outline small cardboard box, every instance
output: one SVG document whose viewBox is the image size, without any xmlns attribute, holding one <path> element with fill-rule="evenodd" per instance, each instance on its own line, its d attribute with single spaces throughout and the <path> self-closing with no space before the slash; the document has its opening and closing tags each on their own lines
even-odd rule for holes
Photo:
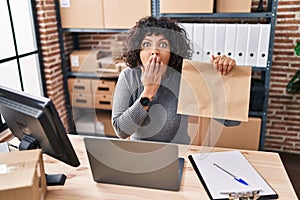
<svg viewBox="0 0 300 200">
<path fill-rule="evenodd" d="M 1 162 L 0 167 L 0 199 L 11 200 L 21 199 L 24 200 L 36 200 L 45 199 L 46 195 L 46 181 L 45 177 L 43 161 L 42 156 L 42 152 L 39 148 L 38 150 L 16 151 L 5 153 L 0 153 L 0 158 Z"/>
<path fill-rule="evenodd" d="M 78 72 L 96 72 L 99 68 L 98 57 L 100 56 L 98 50 L 74 50 L 70 55 L 70 59 L 71 71 Z"/>
<path fill-rule="evenodd" d="M 226 127 L 221 124 L 215 120 L 211 120 L 210 118 L 199 117 L 190 117 L 189 122 L 189 135 L 190 133 L 192 143 L 196 145 L 212 146 L 221 147 L 242 149 L 253 150 L 258 150 L 260 137 L 261 122 L 261 118 L 249 117 L 247 122 L 243 122 L 238 126 Z"/>
<path fill-rule="evenodd" d="M 87 93 L 82 93 L 72 92 L 74 93 L 70 93 L 70 97 L 71 105 L 75 107 L 94 108 L 93 107 L 93 102 L 92 95 Z"/>
<path fill-rule="evenodd" d="M 216 5 L 216 12 L 219 13 L 250 13 L 251 11 L 252 0 L 217 0 Z"/>
<path fill-rule="evenodd" d="M 60 0 L 60 5 L 61 23 L 63 28 L 104 28 L 103 4 L 103 0 L 90 0 L 86 1 L 78 0 L 70 0 L 68 1 L 64 0 Z"/>
<path fill-rule="evenodd" d="M 98 67 L 97 71 L 100 72 L 117 73 L 120 72 L 120 68 L 117 64 L 117 60 L 113 59 L 113 57 L 112 56 L 108 56 L 106 57 L 101 58 L 98 60 L 99 68 Z"/>
<path fill-rule="evenodd" d="M 78 133 L 85 134 L 83 133 L 95 134 L 95 128 L 96 116 L 92 114 L 86 114 L 81 116 L 75 121 L 75 123 L 76 129 Z"/>
<path fill-rule="evenodd" d="M 102 94 L 108 94 L 112 95 L 114 91 L 116 83 L 114 80 L 99 80 L 93 79 L 95 80 L 91 80 L 92 91 L 95 95 Z"/>
<path fill-rule="evenodd" d="M 69 78 L 68 81 L 68 85 L 69 93 L 75 92 L 76 93 L 85 93 L 90 94 L 91 92 L 91 83 L 90 79 L 76 78 Z"/>
<path fill-rule="evenodd" d="M 112 105 L 113 95 L 105 94 L 96 94 L 98 95 L 94 95 L 94 107 L 100 109 L 105 109 L 110 110 L 112 109 Z"/>
<path fill-rule="evenodd" d="M 103 0 L 104 14 L 104 20 L 105 28 L 110 29 L 128 29 L 134 26 L 137 21 L 141 18 L 147 16 L 151 16 L 151 0 Z"/>
<path fill-rule="evenodd" d="M 97 119 L 98 123 L 101 123 L 104 127 L 104 134 L 107 136 L 113 137 L 117 137 L 113 127 L 112 125 L 111 112 L 103 111 L 99 112 L 97 112 Z M 97 130 L 97 125 L 96 128 Z"/>
<path fill-rule="evenodd" d="M 185 13 L 213 13 L 213 8 L 214 0 L 184 0 L 186 1 L 178 0 L 160 0 L 160 13 L 172 13 L 176 14 L 176 13 L 180 14 Z"/>
<path fill-rule="evenodd" d="M 258 118 L 250 117 L 247 122 L 241 122 L 240 126 L 228 127 L 224 127 L 220 135 L 215 134 L 211 134 L 210 138 L 212 146 L 224 147 L 241 149 L 254 150 L 258 150 L 260 138 L 261 120 L 261 118 Z"/>
</svg>

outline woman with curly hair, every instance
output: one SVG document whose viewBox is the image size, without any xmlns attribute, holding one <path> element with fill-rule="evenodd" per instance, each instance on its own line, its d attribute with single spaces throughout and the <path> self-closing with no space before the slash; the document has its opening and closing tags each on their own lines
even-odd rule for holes
<svg viewBox="0 0 300 200">
<path fill-rule="evenodd" d="M 135 26 L 131 29 L 125 43 L 125 50 L 123 56 L 126 63 L 129 67 L 123 70 L 120 75 L 117 83 L 114 95 L 112 113 L 112 124 L 119 138 L 130 138 L 136 140 L 143 140 L 189 144 L 190 140 L 187 130 L 188 126 L 188 116 L 177 114 L 178 97 L 183 59 L 190 59 L 192 54 L 189 40 L 184 29 L 175 22 L 168 18 L 163 18 L 145 17 L 138 21 Z M 226 75 L 235 65 L 235 61 L 225 56 L 211 57 L 215 67 L 222 75 Z M 225 120 L 225 125 L 235 125 L 238 123 Z"/>
</svg>

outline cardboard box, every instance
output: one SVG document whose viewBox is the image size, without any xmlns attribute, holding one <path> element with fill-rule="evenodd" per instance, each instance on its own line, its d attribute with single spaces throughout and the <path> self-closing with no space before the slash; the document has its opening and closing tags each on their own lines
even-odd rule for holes
<svg viewBox="0 0 300 200">
<path fill-rule="evenodd" d="M 81 116 L 75 121 L 75 123 L 76 129 L 78 133 L 83 134 L 89 133 L 90 134 L 95 134 L 96 132 L 95 124 L 96 118 L 95 114 L 85 114 Z"/>
<path fill-rule="evenodd" d="M 217 0 L 216 5 L 216 12 L 221 13 L 249 13 L 251 12 L 252 0 Z"/>
<path fill-rule="evenodd" d="M 93 99 L 91 94 L 85 93 L 80 93 L 72 92 L 74 93 L 70 93 L 69 92 L 70 96 L 71 105 L 75 107 L 94 108 L 93 103 Z"/>
<path fill-rule="evenodd" d="M 105 135 L 111 137 L 116 137 L 115 131 L 114 130 L 112 126 L 111 117 L 111 111 L 97 111 L 97 115 L 95 112 L 88 112 L 80 116 L 75 122 L 77 132 L 81 134 L 86 134 L 98 136 L 103 136 Z"/>
<path fill-rule="evenodd" d="M 21 199 L 24 200 L 36 200 L 45 199 L 46 195 L 46 181 L 45 177 L 43 161 L 42 156 L 42 152 L 39 148 L 35 150 L 17 151 L 6 153 L 1 153 L 0 156 L 1 163 L 0 166 L 0 199 L 11 200 Z"/>
<path fill-rule="evenodd" d="M 178 0 L 160 0 L 160 13 L 179 13 L 177 14 L 184 13 L 213 13 L 213 6 L 214 0 L 184 0 L 186 1 Z"/>
<path fill-rule="evenodd" d="M 92 91 L 94 95 L 108 94 L 113 95 L 114 90 L 115 88 L 116 82 L 113 80 L 104 80 L 102 79 L 98 80 L 94 79 L 92 80 L 91 81 Z"/>
<path fill-rule="evenodd" d="M 104 129 L 104 134 L 111 137 L 117 137 L 115 133 L 114 129 L 112 125 L 111 114 L 111 112 L 103 111 L 99 111 L 101 112 L 97 112 L 97 119 L 98 123 L 101 123 Z M 97 125 L 96 128 L 97 130 Z"/>
<path fill-rule="evenodd" d="M 104 0 L 104 20 L 105 28 L 110 29 L 128 29 L 132 28 L 139 19 L 142 18 L 146 16 L 151 16 L 151 0 Z"/>
<path fill-rule="evenodd" d="M 68 81 L 68 87 L 69 93 L 85 93 L 90 94 L 91 92 L 91 81 L 90 79 L 74 78 L 69 78 Z"/>
<path fill-rule="evenodd" d="M 70 55 L 70 61 L 71 71 L 78 72 L 95 72 L 99 69 L 99 65 L 98 61 L 100 56 L 100 54 L 99 50 L 74 50 Z"/>
<path fill-rule="evenodd" d="M 191 116 L 189 116 L 188 129 L 188 133 L 191 139 L 190 143 L 193 145 L 207 145 L 207 144 L 203 142 L 201 128 L 201 117 Z"/>
<path fill-rule="evenodd" d="M 68 1 L 60 0 L 60 5 L 61 23 L 63 28 L 104 28 L 103 4 L 103 0 L 90 0 L 86 1 L 78 0 L 70 0 Z"/>
<path fill-rule="evenodd" d="M 107 56 L 107 57 L 100 58 L 98 61 L 99 67 L 97 70 L 99 72 L 118 73 L 120 72 L 120 68 L 117 64 L 117 61 L 111 56 Z"/>
<path fill-rule="evenodd" d="M 191 117 L 189 120 L 189 133 L 191 137 L 192 143 L 198 145 L 211 146 L 232 148 L 252 150 L 258 150 L 259 146 L 260 136 L 261 122 L 261 118 L 249 117 L 248 122 L 243 122 L 238 126 L 230 127 L 226 127 L 221 124 L 215 120 L 212 120 L 208 118 L 203 118 Z"/>
<path fill-rule="evenodd" d="M 112 108 L 113 95 L 105 94 L 96 94 L 98 95 L 94 95 L 94 107 L 100 109 L 104 109 L 111 110 Z"/>
</svg>

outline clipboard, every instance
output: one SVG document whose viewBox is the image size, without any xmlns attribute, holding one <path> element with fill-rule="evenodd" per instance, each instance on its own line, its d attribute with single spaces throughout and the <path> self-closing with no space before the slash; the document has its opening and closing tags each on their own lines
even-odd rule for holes
<svg viewBox="0 0 300 200">
<path fill-rule="evenodd" d="M 254 168 L 242 154 L 240 151 L 229 151 L 227 152 L 216 152 L 206 153 L 192 154 L 188 156 L 189 159 L 196 173 L 207 193 L 210 199 L 215 200 L 238 199 L 277 199 L 278 195 L 275 191 Z M 243 184 L 237 181 L 231 176 L 233 174 L 235 176 L 240 177 L 244 180 L 246 180 L 248 185 Z M 228 172 L 233 173 L 230 175 L 213 165 L 216 163 L 223 168 Z"/>
</svg>

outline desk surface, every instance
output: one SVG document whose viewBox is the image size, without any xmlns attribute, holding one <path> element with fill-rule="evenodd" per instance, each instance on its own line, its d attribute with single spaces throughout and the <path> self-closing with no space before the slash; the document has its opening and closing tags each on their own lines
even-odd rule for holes
<svg viewBox="0 0 300 200">
<path fill-rule="evenodd" d="M 177 192 L 144 188 L 109 184 L 97 183 L 93 181 L 86 153 L 82 137 L 73 135 L 70 135 L 69 137 L 81 162 L 80 166 L 76 168 L 69 166 L 46 155 L 44 155 L 45 165 L 45 172 L 49 174 L 54 173 L 63 173 L 67 175 L 67 179 L 64 186 L 52 186 L 47 188 L 47 200 L 56 200 L 60 199 L 67 200 L 79 200 L 86 199 L 90 200 L 97 199 L 132 199 L 130 200 L 139 199 L 193 199 L 202 200 L 209 199 L 205 190 L 193 169 L 187 157 L 190 154 L 202 152 L 217 151 L 228 151 L 229 149 L 194 146 L 188 146 L 180 145 L 179 155 L 185 158 L 185 166 L 180 191 Z M 265 179 L 278 194 L 280 199 L 298 199 L 278 154 L 269 152 L 241 150 L 241 151 L 248 160 L 254 167 Z"/>
</svg>

